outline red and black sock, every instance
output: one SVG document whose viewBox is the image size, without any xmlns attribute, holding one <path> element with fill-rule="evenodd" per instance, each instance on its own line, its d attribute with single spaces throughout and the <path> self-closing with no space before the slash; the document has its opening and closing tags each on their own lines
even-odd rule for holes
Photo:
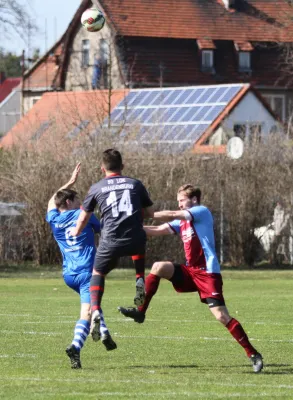
<svg viewBox="0 0 293 400">
<path fill-rule="evenodd" d="M 248 337 L 240 323 L 235 319 L 233 317 L 228 324 L 227 323 L 226 327 L 238 343 L 243 347 L 246 352 L 247 356 L 249 357 L 252 355 L 257 353 L 257 350 L 253 347 L 249 341 Z"/>
<path fill-rule="evenodd" d="M 138 307 L 138 310 L 144 313 L 145 313 L 149 306 L 150 301 L 157 291 L 160 281 L 161 278 L 158 276 L 150 273 L 147 277 L 145 281 L 145 287 L 146 295 L 143 306 Z"/>
<path fill-rule="evenodd" d="M 136 273 L 136 280 L 139 280 L 137 279 L 142 278 L 144 281 L 145 275 L 145 255 L 133 255 L 132 258 Z"/>
<path fill-rule="evenodd" d="M 90 283 L 90 290 L 91 304 L 91 308 L 92 312 L 100 309 L 101 302 L 104 291 L 105 277 L 101 275 L 92 275 L 92 277 Z"/>
</svg>

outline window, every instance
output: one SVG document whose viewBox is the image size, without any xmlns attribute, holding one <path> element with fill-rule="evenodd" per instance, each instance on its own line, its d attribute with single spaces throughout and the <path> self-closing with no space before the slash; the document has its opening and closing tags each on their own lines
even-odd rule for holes
<svg viewBox="0 0 293 400">
<path fill-rule="evenodd" d="M 110 48 L 109 50 L 109 45 L 106 39 L 101 39 L 100 42 L 100 59 L 102 64 L 107 64 L 109 59 L 109 54 Z"/>
<path fill-rule="evenodd" d="M 88 39 L 84 39 L 86 40 L 82 40 L 82 56 L 81 65 L 84 69 L 85 68 L 89 66 L 90 46 L 90 43 Z"/>
<path fill-rule="evenodd" d="M 259 143 L 261 140 L 262 128 L 262 124 L 257 122 L 252 122 L 254 123 L 242 123 L 234 124 L 233 128 L 235 136 L 241 138 L 244 142 L 247 138 L 248 139 L 250 144 Z"/>
<path fill-rule="evenodd" d="M 245 52 L 241 51 L 238 53 L 239 61 L 239 71 L 242 72 L 247 72 L 251 71 L 251 56 L 250 52 Z"/>
<path fill-rule="evenodd" d="M 249 140 L 250 144 L 258 143 L 262 142 L 261 141 L 262 125 L 258 123 L 253 123 L 249 125 Z"/>
<path fill-rule="evenodd" d="M 202 69 L 205 71 L 212 71 L 214 67 L 214 57 L 213 50 L 203 50 L 202 53 Z"/>
<path fill-rule="evenodd" d="M 33 105 L 36 104 L 36 102 L 42 97 L 33 97 L 31 100 L 31 107 L 35 106 Z"/>
<path fill-rule="evenodd" d="M 236 136 L 240 138 L 244 141 L 246 136 L 246 124 L 235 124 L 233 128 L 235 136 Z"/>
<path fill-rule="evenodd" d="M 110 71 L 108 73 L 108 64 L 110 56 L 110 49 L 108 40 L 104 39 L 100 39 L 100 59 L 101 75 L 101 79 L 102 87 L 106 89 L 108 88 L 108 75 Z"/>
<path fill-rule="evenodd" d="M 272 109 L 278 116 L 282 121 L 285 121 L 285 96 L 283 95 L 264 95 L 264 97 L 271 107 Z"/>
</svg>

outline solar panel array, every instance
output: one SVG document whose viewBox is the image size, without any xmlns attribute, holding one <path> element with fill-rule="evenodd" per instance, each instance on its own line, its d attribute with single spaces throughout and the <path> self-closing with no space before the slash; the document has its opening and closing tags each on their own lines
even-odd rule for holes
<svg viewBox="0 0 293 400">
<path fill-rule="evenodd" d="M 119 137 L 138 142 L 138 144 L 148 145 L 151 143 L 156 143 L 162 145 L 173 145 L 179 151 L 189 148 L 195 143 L 243 87 L 243 84 L 220 85 L 159 89 L 137 89 L 131 90 L 127 96 L 115 107 L 111 114 L 111 128 L 113 132 L 119 132 Z M 108 127 L 108 119 L 104 121 L 103 127 Z M 131 140 L 129 136 L 131 133 Z"/>
</svg>

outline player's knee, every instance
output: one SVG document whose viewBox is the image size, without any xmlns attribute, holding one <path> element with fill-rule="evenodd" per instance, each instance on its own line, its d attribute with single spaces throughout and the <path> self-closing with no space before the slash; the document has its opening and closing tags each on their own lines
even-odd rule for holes
<svg viewBox="0 0 293 400">
<path fill-rule="evenodd" d="M 217 321 L 225 325 L 226 323 L 225 324 L 226 320 L 225 315 L 222 313 L 220 312 L 216 314 L 215 317 Z"/>
<path fill-rule="evenodd" d="M 159 275 L 161 271 L 162 271 L 164 267 L 164 263 L 162 262 L 155 262 L 152 267 L 151 269 L 151 273 L 157 275 Z"/>
<path fill-rule="evenodd" d="M 155 262 L 152 267 L 151 272 L 153 274 L 157 274 L 162 268 L 162 264 L 164 263 L 159 262 Z"/>
</svg>

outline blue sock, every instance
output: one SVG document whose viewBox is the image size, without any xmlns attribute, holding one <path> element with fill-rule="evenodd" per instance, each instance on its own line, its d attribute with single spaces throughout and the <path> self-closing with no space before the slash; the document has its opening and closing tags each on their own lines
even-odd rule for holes
<svg viewBox="0 0 293 400">
<path fill-rule="evenodd" d="M 109 333 L 108 329 L 105 322 L 103 313 L 102 309 L 99 310 L 100 318 L 100 334 L 103 335 L 107 333 Z"/>
<path fill-rule="evenodd" d="M 75 347 L 76 349 L 80 351 L 81 350 L 88 335 L 90 330 L 90 323 L 89 321 L 80 319 L 80 320 L 77 321 L 74 332 L 74 337 L 72 343 Z"/>
</svg>

